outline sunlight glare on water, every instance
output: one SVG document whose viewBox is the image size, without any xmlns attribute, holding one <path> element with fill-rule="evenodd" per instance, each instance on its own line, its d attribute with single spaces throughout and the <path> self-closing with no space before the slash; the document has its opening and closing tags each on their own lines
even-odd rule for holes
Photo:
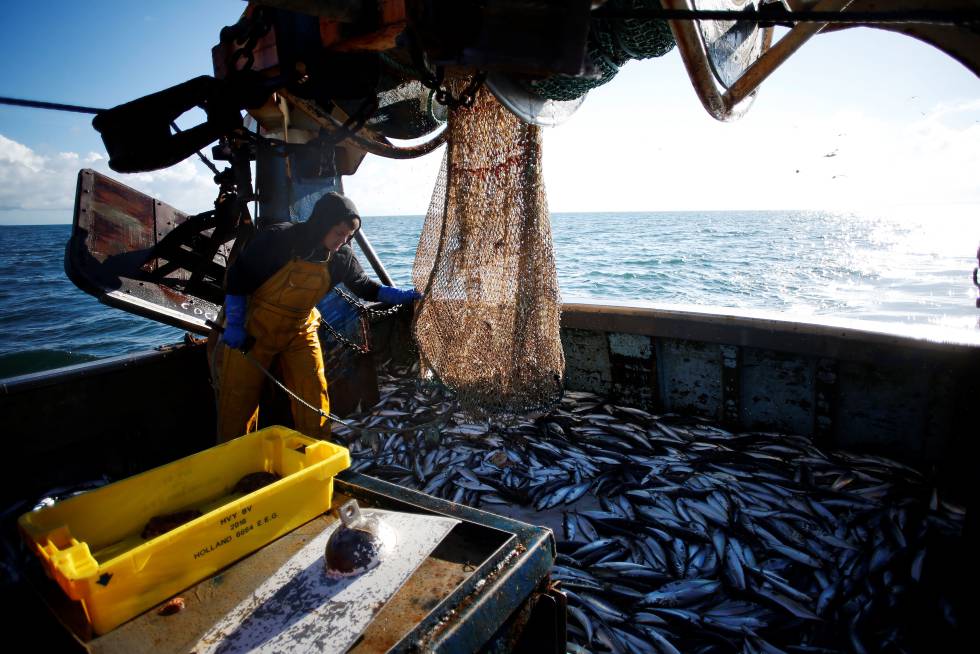
<svg viewBox="0 0 980 654">
<path fill-rule="evenodd" d="M 980 312 L 975 306 L 976 292 L 972 279 L 980 236 L 980 211 L 976 206 L 869 212 L 788 211 L 672 212 L 553 214 L 552 224 L 559 281 L 564 301 L 589 300 L 701 306 L 707 311 L 760 310 L 799 320 L 842 318 L 977 331 Z M 181 331 L 105 306 L 73 286 L 64 273 L 63 260 L 69 225 L 0 227 L 0 373 L 10 374 L 141 350 L 181 339 Z M 364 230 L 397 286 L 409 286 L 423 216 L 365 217 Z"/>
<path fill-rule="evenodd" d="M 980 230 L 974 209 L 946 209 L 885 212 L 706 212 L 614 214 L 556 214 L 553 219 L 560 283 L 566 300 L 582 297 L 766 310 L 784 313 L 789 317 L 827 316 L 972 329 L 977 327 L 976 292 L 971 280 Z"/>
</svg>

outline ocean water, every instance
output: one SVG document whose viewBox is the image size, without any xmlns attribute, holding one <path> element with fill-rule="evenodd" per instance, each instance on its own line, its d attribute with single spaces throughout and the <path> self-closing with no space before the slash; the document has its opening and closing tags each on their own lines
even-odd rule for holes
<svg viewBox="0 0 980 654">
<path fill-rule="evenodd" d="M 802 211 L 667 212 L 553 214 L 552 223 L 561 292 L 565 300 L 590 299 L 762 310 L 801 320 L 828 317 L 943 327 L 973 332 L 980 330 L 972 277 L 980 235 L 980 218 L 969 210 L 947 210 L 877 213 Z M 182 331 L 105 306 L 75 287 L 63 273 L 64 248 L 70 234 L 70 225 L 0 226 L 0 378 L 146 349 L 183 339 Z M 410 285 L 412 262 L 423 220 L 422 216 L 365 217 L 364 230 L 397 285 Z"/>
</svg>

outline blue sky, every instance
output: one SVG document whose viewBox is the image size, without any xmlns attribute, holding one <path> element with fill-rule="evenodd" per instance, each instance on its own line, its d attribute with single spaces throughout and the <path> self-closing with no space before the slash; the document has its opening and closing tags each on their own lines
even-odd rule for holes
<svg viewBox="0 0 980 654">
<path fill-rule="evenodd" d="M 964 67 L 937 50 L 906 37 L 864 28 L 815 37 L 765 84 L 745 118 L 725 125 L 709 118 L 699 104 L 676 50 L 661 59 L 629 63 L 611 83 L 592 92 L 578 113 L 564 125 L 545 131 L 545 167 L 550 207 L 555 211 L 699 210 L 957 205 L 980 205 L 980 81 Z M 211 72 L 210 51 L 222 26 L 233 23 L 246 4 L 238 0 L 178 1 L 162 3 L 104 2 L 17 2 L 6 8 L 0 50 L 0 95 L 96 106 L 112 106 Z M 0 223 L 69 222 L 76 174 L 82 166 L 106 170 L 102 143 L 86 116 L 0 106 Z M 365 215 L 420 214 L 426 211 L 441 154 L 414 161 L 394 162 L 368 156 L 357 175 L 344 181 Z M 181 209 L 194 212 L 208 208 L 215 193 L 209 174 L 197 162 L 187 161 L 167 171 L 116 177 Z"/>
</svg>

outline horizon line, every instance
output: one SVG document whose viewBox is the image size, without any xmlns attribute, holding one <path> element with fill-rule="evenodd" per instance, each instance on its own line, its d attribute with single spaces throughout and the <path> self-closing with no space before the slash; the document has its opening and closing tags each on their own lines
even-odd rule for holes
<svg viewBox="0 0 980 654">
<path fill-rule="evenodd" d="M 659 214 L 682 213 L 713 213 L 746 212 L 768 213 L 781 212 L 856 212 L 902 210 L 909 210 L 919 208 L 964 207 L 980 207 L 980 203 L 970 202 L 953 203 L 928 205 L 896 205 L 879 208 L 863 207 L 852 207 L 792 208 L 741 208 L 719 209 L 647 209 L 625 210 L 561 211 L 550 211 L 548 215 L 624 214 Z M 0 227 L 42 226 L 47 225 L 51 226 L 72 225 L 72 222 L 40 222 L 6 223 L 0 220 Z M 423 218 L 428 214 L 363 214 L 362 218 Z M 48 210 L 22 210 L 26 211 L 50 211 Z M 190 216 L 195 214 L 186 214 Z"/>
</svg>

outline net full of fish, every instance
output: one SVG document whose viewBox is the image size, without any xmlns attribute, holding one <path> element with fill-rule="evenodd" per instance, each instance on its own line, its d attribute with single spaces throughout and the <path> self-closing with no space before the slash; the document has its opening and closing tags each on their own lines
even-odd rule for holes
<svg viewBox="0 0 980 654">
<path fill-rule="evenodd" d="M 961 638 L 967 561 L 964 508 L 943 500 L 929 481 L 914 469 L 880 457 L 819 450 L 803 436 L 757 432 L 732 433 L 702 420 L 617 405 L 589 393 L 566 392 L 560 406 L 546 415 L 500 424 L 470 422 L 446 392 L 419 386 L 405 369 L 382 375 L 381 402 L 371 410 L 352 418 L 354 426 L 371 428 L 363 434 L 337 427 L 333 434 L 350 448 L 355 470 L 447 499 L 503 514 L 515 506 L 562 518 L 552 576 L 568 595 L 569 651 L 656 652 L 796 652 L 953 651 Z"/>
</svg>

